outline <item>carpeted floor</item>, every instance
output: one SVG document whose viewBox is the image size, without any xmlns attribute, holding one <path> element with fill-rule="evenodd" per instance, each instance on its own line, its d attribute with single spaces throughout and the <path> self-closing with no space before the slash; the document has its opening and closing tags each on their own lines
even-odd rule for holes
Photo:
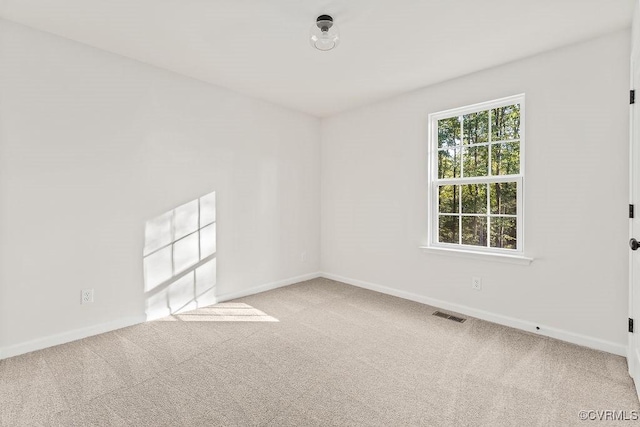
<svg viewBox="0 0 640 427">
<path fill-rule="evenodd" d="M 107 425 L 162 426 L 314 426 L 463 426 L 559 426 L 616 423 L 580 421 L 578 412 L 587 410 L 640 410 L 624 358 L 473 319 L 461 324 L 433 316 L 434 308 L 324 279 L 317 279 L 222 304 L 0 361 L 0 423 L 4 426 L 39 425 L 72 426 Z M 620 421 L 619 425 L 635 425 L 633 421 Z"/>
</svg>

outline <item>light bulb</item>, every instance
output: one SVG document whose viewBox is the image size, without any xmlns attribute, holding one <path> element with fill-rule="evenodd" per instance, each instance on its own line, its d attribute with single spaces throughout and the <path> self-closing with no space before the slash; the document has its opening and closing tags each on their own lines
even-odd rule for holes
<svg viewBox="0 0 640 427">
<path fill-rule="evenodd" d="M 339 33 L 337 27 L 333 21 L 332 17 L 328 15 L 322 15 L 317 18 L 316 22 L 312 27 L 310 33 L 310 41 L 312 46 L 321 51 L 327 51 L 336 47 L 339 42 Z"/>
</svg>

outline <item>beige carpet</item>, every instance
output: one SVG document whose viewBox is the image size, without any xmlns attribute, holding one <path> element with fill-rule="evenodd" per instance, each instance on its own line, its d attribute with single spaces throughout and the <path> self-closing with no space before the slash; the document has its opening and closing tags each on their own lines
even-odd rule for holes
<svg viewBox="0 0 640 427">
<path fill-rule="evenodd" d="M 430 315 L 434 308 L 324 279 L 317 279 L 155 322 L 147 323 L 6 360 L 0 362 L 0 421 L 3 426 L 40 425 L 71 426 L 108 425 L 161 426 L 330 426 L 462 426 L 524 426 L 612 425 L 616 423 L 579 421 L 579 410 L 640 410 L 624 358 L 529 334 L 471 318 L 462 324 Z M 616 424 L 629 426 L 637 424 L 629 421 Z"/>
</svg>

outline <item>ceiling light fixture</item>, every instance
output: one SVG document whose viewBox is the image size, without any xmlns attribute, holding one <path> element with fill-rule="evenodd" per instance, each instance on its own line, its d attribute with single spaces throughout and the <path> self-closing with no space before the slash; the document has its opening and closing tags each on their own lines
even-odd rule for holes
<svg viewBox="0 0 640 427">
<path fill-rule="evenodd" d="M 334 23 L 332 17 L 328 15 L 322 15 L 317 18 L 316 22 L 311 29 L 310 41 L 312 46 L 321 51 L 327 51 L 336 47 L 339 42 L 339 32 L 337 27 Z"/>
</svg>

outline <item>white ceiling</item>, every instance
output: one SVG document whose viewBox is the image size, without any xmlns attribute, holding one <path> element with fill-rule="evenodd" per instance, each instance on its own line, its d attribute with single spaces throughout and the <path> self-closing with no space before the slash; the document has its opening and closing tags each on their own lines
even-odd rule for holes
<svg viewBox="0 0 640 427">
<path fill-rule="evenodd" d="M 276 0 L 0 0 L 0 16 L 23 24 L 288 107 L 323 117 L 394 95 L 564 45 L 630 26 L 634 0 Z M 309 30 L 317 15 L 332 14 L 341 34 L 341 45 L 333 51 L 321 52 L 312 48 L 308 42 Z"/>
</svg>

